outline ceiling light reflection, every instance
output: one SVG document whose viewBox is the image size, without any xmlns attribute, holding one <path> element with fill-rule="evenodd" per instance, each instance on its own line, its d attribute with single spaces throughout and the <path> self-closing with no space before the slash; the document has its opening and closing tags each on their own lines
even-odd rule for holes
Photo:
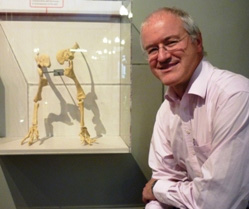
<svg viewBox="0 0 249 209">
<path fill-rule="evenodd" d="M 107 43 L 108 41 L 108 40 L 105 36 L 103 39 L 103 43 Z"/>
<path fill-rule="evenodd" d="M 115 43 L 119 43 L 120 42 L 120 38 L 119 37 L 115 37 L 114 41 Z"/>
<path fill-rule="evenodd" d="M 126 7 L 122 5 L 120 8 L 119 12 L 121 16 L 128 16 L 128 11 Z"/>
<path fill-rule="evenodd" d="M 39 48 L 34 48 L 33 51 L 34 53 L 38 54 L 39 52 Z"/>
<path fill-rule="evenodd" d="M 75 52 L 87 52 L 87 50 L 85 49 L 70 49 L 70 51 Z"/>
</svg>

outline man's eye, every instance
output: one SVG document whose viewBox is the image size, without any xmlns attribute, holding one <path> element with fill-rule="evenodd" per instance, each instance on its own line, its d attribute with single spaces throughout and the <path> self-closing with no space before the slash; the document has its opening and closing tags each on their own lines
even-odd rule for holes
<svg viewBox="0 0 249 209">
<path fill-rule="evenodd" d="M 180 41 L 177 40 L 174 40 L 167 42 L 166 46 L 169 47 L 171 47 L 175 45 Z"/>
<path fill-rule="evenodd" d="M 150 54 L 156 53 L 158 50 L 158 49 L 159 48 L 156 47 L 148 49 L 147 53 Z"/>
</svg>

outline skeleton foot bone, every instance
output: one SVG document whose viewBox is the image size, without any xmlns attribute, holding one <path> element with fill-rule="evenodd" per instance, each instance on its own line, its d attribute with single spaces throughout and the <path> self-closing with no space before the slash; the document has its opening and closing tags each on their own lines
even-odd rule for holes
<svg viewBox="0 0 249 209">
<path fill-rule="evenodd" d="M 28 144 L 31 145 L 34 143 L 34 140 L 38 140 L 39 138 L 38 124 L 37 119 L 37 115 L 39 104 L 40 103 L 35 103 L 34 107 L 33 122 L 31 127 L 28 133 L 21 142 L 21 144 L 25 144 L 24 143 L 28 138 L 30 139 Z"/>
<path fill-rule="evenodd" d="M 79 133 L 82 143 L 84 143 L 86 145 L 92 145 L 95 141 L 96 143 L 96 139 L 94 139 L 90 138 L 90 133 L 89 135 L 88 131 L 86 127 L 81 127 L 81 130 L 80 135 Z"/>
</svg>

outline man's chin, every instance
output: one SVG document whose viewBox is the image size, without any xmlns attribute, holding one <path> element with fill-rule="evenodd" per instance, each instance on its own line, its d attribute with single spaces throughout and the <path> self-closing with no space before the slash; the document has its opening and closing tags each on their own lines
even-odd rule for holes
<svg viewBox="0 0 249 209">
<path fill-rule="evenodd" d="M 163 85 L 170 86 L 174 85 L 175 83 L 175 79 L 171 78 L 168 76 L 167 77 L 166 76 L 159 78 L 159 79 Z"/>
</svg>

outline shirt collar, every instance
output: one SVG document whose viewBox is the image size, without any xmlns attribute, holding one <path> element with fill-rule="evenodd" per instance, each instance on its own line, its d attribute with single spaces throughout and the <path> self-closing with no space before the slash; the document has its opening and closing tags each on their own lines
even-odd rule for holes
<svg viewBox="0 0 249 209">
<path fill-rule="evenodd" d="M 211 64 L 207 61 L 203 59 L 199 64 L 193 74 L 191 78 L 186 91 L 185 94 L 191 94 L 199 96 L 202 98 L 205 98 L 206 94 L 207 87 L 209 78 L 211 76 L 210 71 L 208 68 Z M 165 97 L 168 101 L 173 102 L 175 102 L 179 100 L 179 99 L 172 88 L 170 87 L 169 87 L 166 92 Z"/>
</svg>

